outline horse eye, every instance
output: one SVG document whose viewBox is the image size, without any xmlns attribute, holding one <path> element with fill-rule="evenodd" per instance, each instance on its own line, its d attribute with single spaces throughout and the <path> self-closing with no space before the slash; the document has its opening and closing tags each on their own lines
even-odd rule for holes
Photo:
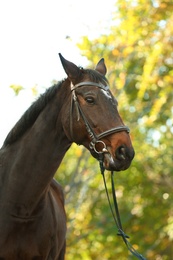
<svg viewBox="0 0 173 260">
<path fill-rule="evenodd" d="M 87 103 L 92 104 L 96 103 L 95 102 L 94 98 L 92 97 L 86 97 L 85 99 Z"/>
</svg>

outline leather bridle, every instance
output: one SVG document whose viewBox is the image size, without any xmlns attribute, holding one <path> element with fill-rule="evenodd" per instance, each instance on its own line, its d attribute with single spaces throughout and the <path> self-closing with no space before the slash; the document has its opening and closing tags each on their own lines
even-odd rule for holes
<svg viewBox="0 0 173 260">
<path fill-rule="evenodd" d="M 99 154 L 104 154 L 102 153 L 107 152 L 106 144 L 102 141 L 100 140 L 103 138 L 114 133 L 125 131 L 129 134 L 130 130 L 127 126 L 123 125 L 116 127 L 110 129 L 103 132 L 99 134 L 96 134 L 92 128 L 84 113 L 83 112 L 78 100 L 75 90 L 80 87 L 85 86 L 94 86 L 102 89 L 107 91 L 109 88 L 109 87 L 106 83 L 106 87 L 104 84 L 100 83 L 92 82 L 88 81 L 86 82 L 81 82 L 75 85 L 71 82 L 71 88 L 72 96 L 71 103 L 70 122 L 70 134 L 72 139 L 74 139 L 73 136 L 73 119 L 72 115 L 73 111 L 73 104 L 75 105 L 77 116 L 77 121 L 79 121 L 81 116 L 83 120 L 88 134 L 91 141 L 89 145 L 89 148 Z M 96 147 L 96 143 L 97 144 L 100 143 L 103 147 L 101 151 L 98 151 Z"/>
<path fill-rule="evenodd" d="M 109 204 L 114 220 L 118 230 L 118 235 L 121 236 L 129 251 L 137 258 L 141 260 L 147 260 L 142 255 L 135 250 L 128 240 L 129 236 L 127 236 L 123 230 L 120 217 L 118 206 L 114 184 L 113 175 L 113 171 L 111 171 L 111 184 L 114 208 L 113 210 L 108 192 L 107 186 L 104 173 L 105 169 L 103 165 L 103 154 L 108 151 L 106 147 L 106 145 L 101 139 L 105 137 L 114 133 L 116 133 L 124 131 L 128 133 L 130 132 L 130 129 L 126 126 L 122 125 L 122 126 L 115 127 L 105 131 L 99 134 L 96 134 L 89 123 L 78 101 L 77 96 L 75 92 L 76 89 L 83 86 L 94 86 L 102 89 L 107 91 L 110 87 L 101 83 L 92 82 L 88 81 L 90 82 L 82 82 L 75 85 L 74 86 L 71 82 L 71 88 L 72 96 L 71 101 L 70 122 L 70 133 L 72 140 L 74 140 L 73 133 L 73 104 L 75 105 L 77 116 L 77 121 L 79 121 L 81 116 L 83 120 L 88 134 L 91 141 L 89 145 L 89 148 L 94 150 L 98 155 L 99 153 L 99 158 L 101 174 L 102 174 L 105 187 L 105 189 Z M 103 145 L 101 152 L 97 150 L 96 145 L 99 143 Z"/>
</svg>

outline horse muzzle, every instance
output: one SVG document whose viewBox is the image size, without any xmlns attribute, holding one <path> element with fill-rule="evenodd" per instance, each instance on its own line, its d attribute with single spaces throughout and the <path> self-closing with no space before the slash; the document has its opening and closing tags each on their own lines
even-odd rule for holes
<svg viewBox="0 0 173 260">
<path fill-rule="evenodd" d="M 93 156 L 99 160 L 102 160 L 104 168 L 107 170 L 112 171 L 117 171 L 126 170 L 130 165 L 132 160 L 133 160 L 135 153 L 133 147 L 127 147 L 126 145 L 122 145 L 118 147 L 117 147 L 115 151 L 112 150 L 111 146 L 106 146 L 106 144 L 102 141 L 98 141 L 91 147 L 90 151 Z"/>
<path fill-rule="evenodd" d="M 105 149 L 105 152 L 103 154 L 103 164 L 105 168 L 106 169 L 112 171 L 117 171 L 126 170 L 130 165 L 132 160 L 133 160 L 135 153 L 133 148 L 131 146 L 130 148 L 124 145 L 120 146 L 119 146 L 113 154 L 110 147 L 107 147 L 107 152 Z"/>
</svg>

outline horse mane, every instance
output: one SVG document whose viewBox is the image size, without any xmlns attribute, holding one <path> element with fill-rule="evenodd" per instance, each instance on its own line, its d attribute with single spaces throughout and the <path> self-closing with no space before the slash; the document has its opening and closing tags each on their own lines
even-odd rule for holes
<svg viewBox="0 0 173 260">
<path fill-rule="evenodd" d="M 58 88 L 59 88 L 63 81 L 62 81 L 58 83 L 46 90 L 46 92 L 40 95 L 37 100 L 32 103 L 32 104 L 26 111 L 19 120 L 14 126 L 8 134 L 4 142 L 3 146 L 6 146 L 13 143 L 19 139 L 27 130 L 28 128 L 32 126 L 41 112 L 51 100 L 52 100 L 56 93 Z"/>
<path fill-rule="evenodd" d="M 34 123 L 42 110 L 43 110 L 48 103 L 48 102 L 52 100 L 56 93 L 58 88 L 61 86 L 64 81 L 65 80 L 63 80 L 58 83 L 47 89 L 45 93 L 41 94 L 39 98 L 30 106 L 8 134 L 4 142 L 3 147 L 4 147 L 13 143 L 19 139 Z M 86 76 L 85 75 L 89 76 L 90 80 L 94 82 L 100 82 L 104 84 L 107 80 L 104 76 L 95 70 L 90 69 L 86 69 L 80 68 L 81 71 L 83 75 L 82 78 Z"/>
</svg>

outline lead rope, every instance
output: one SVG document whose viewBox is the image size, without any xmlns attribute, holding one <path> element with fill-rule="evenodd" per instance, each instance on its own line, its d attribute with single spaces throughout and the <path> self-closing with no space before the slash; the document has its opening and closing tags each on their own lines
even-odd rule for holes
<svg viewBox="0 0 173 260">
<path fill-rule="evenodd" d="M 141 260 L 147 260 L 141 254 L 136 251 L 128 240 L 129 236 L 125 234 L 125 232 L 123 230 L 120 216 L 118 206 L 116 195 L 115 187 L 114 182 L 114 174 L 112 170 L 111 173 L 111 181 L 112 193 L 114 205 L 114 210 L 111 203 L 110 198 L 108 191 L 106 182 L 104 173 L 105 169 L 103 165 L 103 159 L 99 160 L 101 173 L 103 177 L 104 184 L 107 197 L 110 209 L 116 225 L 118 230 L 118 234 L 117 235 L 122 237 L 123 240 L 128 250 L 137 258 Z"/>
</svg>

